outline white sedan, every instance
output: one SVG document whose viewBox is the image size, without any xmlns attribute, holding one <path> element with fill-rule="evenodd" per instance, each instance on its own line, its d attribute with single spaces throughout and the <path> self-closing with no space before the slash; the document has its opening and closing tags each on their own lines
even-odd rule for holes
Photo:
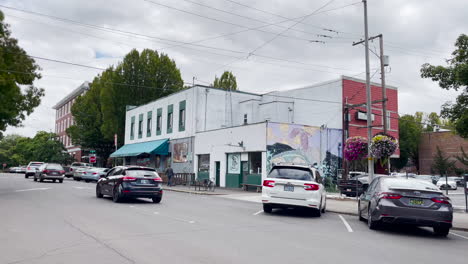
<svg viewBox="0 0 468 264">
<path fill-rule="evenodd" d="M 326 211 L 326 192 L 319 173 L 315 168 L 303 165 L 293 165 L 282 164 L 280 165 L 274 165 L 266 179 L 263 181 L 262 196 L 263 209 L 265 213 L 271 213 L 273 208 L 283 208 L 296 207 L 311 208 L 315 210 L 317 216 L 319 216 Z"/>
<path fill-rule="evenodd" d="M 441 177 L 438 181 L 437 183 L 437 187 L 442 190 L 448 189 L 453 190 L 457 190 L 457 185 L 455 181 L 450 179 L 446 180 L 445 177 Z"/>
</svg>

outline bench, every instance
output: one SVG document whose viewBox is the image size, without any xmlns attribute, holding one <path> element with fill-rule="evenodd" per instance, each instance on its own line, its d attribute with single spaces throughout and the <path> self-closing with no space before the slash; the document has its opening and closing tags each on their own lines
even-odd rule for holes
<svg viewBox="0 0 468 264">
<path fill-rule="evenodd" d="M 241 186 L 242 184 L 242 188 L 244 191 L 248 191 L 249 186 L 250 187 L 254 187 L 256 188 L 256 192 L 261 192 L 262 188 L 262 185 L 252 184 L 248 184 L 242 183 Z"/>
</svg>

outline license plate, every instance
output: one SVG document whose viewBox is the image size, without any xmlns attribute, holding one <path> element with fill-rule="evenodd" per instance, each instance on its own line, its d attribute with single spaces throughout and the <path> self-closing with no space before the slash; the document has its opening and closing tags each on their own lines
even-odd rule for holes
<svg viewBox="0 0 468 264">
<path fill-rule="evenodd" d="M 53 175 L 57 175 L 57 172 L 52 172 L 49 174 Z"/>
<path fill-rule="evenodd" d="M 284 187 L 284 191 L 293 192 L 294 192 L 294 186 L 292 185 L 285 185 Z"/>
<path fill-rule="evenodd" d="M 415 205 L 420 206 L 424 204 L 424 201 L 421 199 L 409 199 L 409 204 L 411 205 Z"/>
<path fill-rule="evenodd" d="M 353 189 L 348 189 L 345 191 L 351 192 L 352 190 Z"/>
<path fill-rule="evenodd" d="M 149 180 L 141 180 L 141 183 L 144 184 L 149 184 Z"/>
</svg>

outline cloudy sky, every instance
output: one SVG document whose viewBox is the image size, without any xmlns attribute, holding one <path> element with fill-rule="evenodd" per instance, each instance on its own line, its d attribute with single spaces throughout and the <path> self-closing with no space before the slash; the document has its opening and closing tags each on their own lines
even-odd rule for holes
<svg viewBox="0 0 468 264">
<path fill-rule="evenodd" d="M 363 37 L 363 7 L 359 0 L 176 0 L 0 0 L 0 8 L 4 13 L 13 35 L 29 55 L 103 68 L 117 63 L 132 49 L 150 48 L 166 53 L 175 60 L 185 82 L 190 83 L 196 78 L 195 83 L 208 84 L 225 70 L 230 70 L 236 75 L 239 89 L 244 91 L 261 92 L 290 89 L 338 78 L 341 74 L 365 79 L 364 46 L 352 47 L 352 42 Z M 387 70 L 387 83 L 399 87 L 399 114 L 413 113 L 417 111 L 438 112 L 445 101 L 453 100 L 458 93 L 440 89 L 437 84 L 420 78 L 419 70 L 422 63 L 443 64 L 453 50 L 453 43 L 460 34 L 468 32 L 467 7 L 466 0 L 368 0 L 370 35 L 384 34 L 385 53 L 390 56 L 390 66 Z M 41 105 L 24 123 L 24 127 L 7 129 L 6 134 L 16 133 L 32 137 L 38 130 L 53 130 L 55 115 L 53 105 L 83 82 L 92 80 L 101 70 L 56 63 L 44 60 L 36 60 L 42 68 L 43 78 L 34 83 L 47 91 Z M 371 65 L 374 81 L 380 82 L 378 58 L 371 53 Z M 374 52 L 378 52 L 378 41 L 369 46 Z"/>
</svg>

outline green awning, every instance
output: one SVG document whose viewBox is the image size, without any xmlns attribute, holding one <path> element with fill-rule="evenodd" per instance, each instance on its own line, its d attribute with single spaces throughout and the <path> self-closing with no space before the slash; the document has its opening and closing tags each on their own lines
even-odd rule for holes
<svg viewBox="0 0 468 264">
<path fill-rule="evenodd" d="M 110 155 L 110 157 L 122 157 L 137 156 L 143 154 L 168 155 L 169 147 L 169 139 L 162 139 L 158 140 L 146 142 L 130 144 L 126 144 Z"/>
</svg>

